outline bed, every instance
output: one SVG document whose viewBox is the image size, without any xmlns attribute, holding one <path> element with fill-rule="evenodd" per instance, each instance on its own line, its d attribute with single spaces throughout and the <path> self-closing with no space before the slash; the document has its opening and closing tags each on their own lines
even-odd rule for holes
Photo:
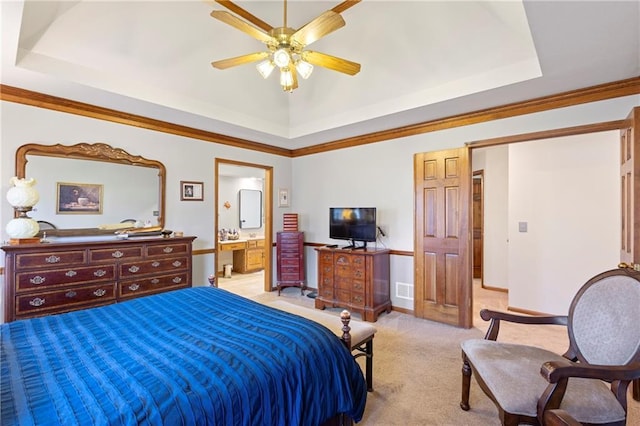
<svg viewBox="0 0 640 426">
<path fill-rule="evenodd" d="M 60 424 L 147 425 L 320 425 L 332 419 L 361 419 L 366 401 L 366 384 L 361 370 L 342 341 L 330 330 L 310 320 L 248 300 L 218 288 L 196 287 L 150 296 L 112 305 L 56 315 L 1 324 L 1 424 L 6 425 Z"/>
</svg>

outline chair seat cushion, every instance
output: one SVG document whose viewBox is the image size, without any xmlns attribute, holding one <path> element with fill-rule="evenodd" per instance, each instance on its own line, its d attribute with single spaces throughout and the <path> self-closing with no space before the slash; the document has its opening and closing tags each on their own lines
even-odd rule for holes
<svg viewBox="0 0 640 426">
<path fill-rule="evenodd" d="M 508 413 L 537 417 L 537 400 L 549 384 L 540 374 L 540 368 L 545 361 L 567 360 L 559 355 L 540 348 L 481 339 L 473 339 L 462 342 L 462 347 L 475 373 L 486 385 L 497 403 Z M 560 407 L 582 423 L 605 423 L 623 421 L 627 415 L 611 391 L 609 385 L 599 380 L 575 378 L 570 378 L 565 396 Z"/>
</svg>

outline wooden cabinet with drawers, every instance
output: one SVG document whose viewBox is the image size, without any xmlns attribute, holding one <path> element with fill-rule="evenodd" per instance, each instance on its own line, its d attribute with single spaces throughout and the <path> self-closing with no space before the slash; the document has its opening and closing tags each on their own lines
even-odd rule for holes
<svg viewBox="0 0 640 426">
<path fill-rule="evenodd" d="M 375 322 L 382 311 L 390 312 L 391 308 L 390 291 L 390 280 L 389 249 L 346 250 L 322 247 L 316 249 L 318 253 L 318 294 L 315 300 L 315 308 L 322 309 L 329 307 L 343 307 L 360 314 L 365 321 Z"/>
<path fill-rule="evenodd" d="M 243 273 L 255 272 L 264 269 L 264 255 L 265 239 L 251 239 L 241 244 L 245 244 L 242 249 L 233 249 L 233 267 L 236 272 Z"/>
<path fill-rule="evenodd" d="M 300 287 L 303 294 L 306 287 L 304 253 L 304 233 L 299 231 L 286 231 L 277 233 L 277 281 L 278 295 L 283 288 L 290 287 Z"/>
<path fill-rule="evenodd" d="M 31 244 L 2 246 L 5 256 L 5 322 L 109 304 L 132 298 L 191 286 L 192 267 L 191 262 L 193 237 L 175 238 L 138 238 L 126 240 L 74 243 Z"/>
</svg>

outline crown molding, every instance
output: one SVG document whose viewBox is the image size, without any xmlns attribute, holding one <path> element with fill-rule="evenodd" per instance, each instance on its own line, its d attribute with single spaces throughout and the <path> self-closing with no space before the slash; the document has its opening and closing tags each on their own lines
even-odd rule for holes
<svg viewBox="0 0 640 426">
<path fill-rule="evenodd" d="M 293 150 L 286 149 L 266 144 L 193 128 L 111 109 L 6 85 L 0 85 L 0 100 L 28 105 L 122 124 L 240 148 L 288 157 L 298 157 L 363 145 L 421 134 L 446 129 L 464 126 L 522 115 L 632 95 L 640 93 L 640 76 L 627 79 L 509 104 L 391 129 L 333 141 Z"/>
</svg>

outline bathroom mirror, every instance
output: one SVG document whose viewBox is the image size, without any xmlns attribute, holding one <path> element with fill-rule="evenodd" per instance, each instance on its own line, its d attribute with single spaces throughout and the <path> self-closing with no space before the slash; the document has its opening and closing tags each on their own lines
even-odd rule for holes
<svg viewBox="0 0 640 426">
<path fill-rule="evenodd" d="M 158 161 L 132 155 L 121 149 L 102 143 L 89 144 L 82 143 L 68 146 L 59 144 L 55 145 L 25 144 L 17 149 L 16 156 L 16 176 L 21 177 L 35 178 L 40 200 L 29 214 L 34 220 L 50 222 L 57 229 L 46 229 L 47 235 L 69 236 L 107 234 L 115 233 L 109 227 L 128 220 L 164 227 L 164 212 L 166 173 L 164 165 Z M 87 208 L 86 196 L 81 193 L 91 190 L 95 198 L 90 204 L 92 208 Z M 77 196 L 78 200 L 68 200 L 69 191 Z"/>
<path fill-rule="evenodd" d="M 239 192 L 239 225 L 241 229 L 260 228 L 262 227 L 262 191 L 258 190 L 241 189 Z"/>
</svg>

